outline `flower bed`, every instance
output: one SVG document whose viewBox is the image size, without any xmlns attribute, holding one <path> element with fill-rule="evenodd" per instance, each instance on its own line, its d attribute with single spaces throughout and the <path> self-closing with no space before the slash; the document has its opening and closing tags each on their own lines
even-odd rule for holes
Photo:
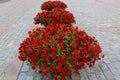
<svg viewBox="0 0 120 80">
<path fill-rule="evenodd" d="M 64 9 L 67 8 L 67 5 L 64 3 L 60 1 L 48 1 L 46 2 L 41 5 L 41 9 L 44 10 L 49 11 L 53 9 L 54 8 L 60 8 Z"/>
<path fill-rule="evenodd" d="M 36 24 L 40 24 L 38 23 L 45 25 L 45 26 L 49 24 L 57 24 L 55 23 L 60 24 L 58 23 L 62 24 L 71 25 L 71 24 L 76 22 L 75 21 L 73 14 L 68 11 L 64 10 L 60 8 L 55 8 L 50 11 L 44 12 L 42 12 L 38 13 L 34 19 L 34 23 Z"/>
<path fill-rule="evenodd" d="M 36 28 L 31 31 L 28 32 L 29 36 L 20 44 L 19 51 L 19 58 L 21 61 L 25 61 L 28 62 L 29 66 L 30 66 L 35 70 L 37 69 L 39 74 L 40 72 L 46 76 L 52 77 L 52 80 L 66 80 L 66 77 L 71 79 L 72 74 L 76 74 L 79 72 L 77 71 L 85 68 L 85 65 L 89 65 L 87 66 L 92 67 L 95 63 L 96 61 L 101 59 L 101 58 L 105 56 L 101 54 L 102 51 L 100 46 L 98 42 L 95 38 L 88 35 L 85 31 L 78 29 L 78 27 L 71 26 L 73 25 L 71 24 L 76 22 L 75 21 L 73 14 L 68 11 L 65 10 L 66 6 L 63 2 L 55 1 L 49 1 L 42 4 L 42 10 L 46 10 L 47 11 L 39 12 L 34 19 L 35 24 L 41 24 L 45 26 L 44 28 Z"/>
<path fill-rule="evenodd" d="M 79 30 L 77 28 L 73 28 L 73 26 L 66 27 L 65 25 L 61 24 L 58 24 L 54 25 L 49 25 L 45 28 L 36 28 L 32 31 L 29 32 L 29 37 L 24 40 L 21 44 L 19 49 L 19 53 L 20 53 L 19 59 L 23 61 L 28 61 L 32 67 L 33 69 L 40 68 L 39 73 L 45 73 L 43 74 L 47 76 L 51 76 L 55 79 L 58 78 L 56 79 L 64 80 L 66 76 L 71 77 L 72 73 L 78 73 L 78 69 L 79 70 L 85 67 L 83 66 L 86 64 L 90 67 L 92 67 L 96 61 L 97 60 L 101 59 L 100 58 L 101 49 L 98 42 L 94 38 L 87 35 L 85 31 Z M 55 75 L 51 75 L 52 72 Z"/>
</svg>

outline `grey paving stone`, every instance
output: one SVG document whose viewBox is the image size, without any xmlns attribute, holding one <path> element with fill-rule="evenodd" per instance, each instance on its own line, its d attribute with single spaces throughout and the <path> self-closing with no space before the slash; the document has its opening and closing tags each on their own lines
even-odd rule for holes
<svg viewBox="0 0 120 80">
<path fill-rule="evenodd" d="M 73 80 L 80 80 L 81 78 L 80 74 L 73 74 L 72 77 Z"/>
<path fill-rule="evenodd" d="M 41 80 L 42 79 L 42 75 L 41 74 L 37 74 L 35 77 L 35 80 Z"/>
<path fill-rule="evenodd" d="M 89 80 L 87 75 L 86 71 L 82 69 L 82 70 L 79 71 L 81 79 L 82 80 Z"/>
<path fill-rule="evenodd" d="M 115 62 L 117 63 L 112 63 L 116 69 L 120 69 L 120 62 Z"/>
<path fill-rule="evenodd" d="M 2 80 L 5 74 L 5 72 L 0 70 L 0 80 Z"/>
<path fill-rule="evenodd" d="M 115 78 L 116 80 L 120 80 L 120 76 L 115 76 Z"/>
<path fill-rule="evenodd" d="M 101 68 L 106 78 L 106 79 L 111 80 L 115 80 L 114 76 L 111 71 L 107 66 L 106 64 L 100 64 L 100 68 Z"/>
<path fill-rule="evenodd" d="M 110 70 L 113 71 L 111 70 L 116 70 L 114 65 L 110 63 L 108 64 L 107 64 Z"/>
<path fill-rule="evenodd" d="M 28 76 L 26 80 L 34 80 L 33 77 L 34 76 Z M 39 78 L 39 80 L 40 80 L 40 79 Z"/>
<path fill-rule="evenodd" d="M 28 72 L 28 76 L 34 76 L 38 73 L 34 70 L 33 71 L 30 67 L 30 70 Z"/>
<path fill-rule="evenodd" d="M 108 56 L 110 59 L 115 58 L 117 58 L 117 56 L 113 54 L 112 55 L 108 55 Z"/>
<path fill-rule="evenodd" d="M 118 58 L 114 58 L 110 59 L 110 61 L 111 63 L 115 63 L 119 61 Z"/>
<path fill-rule="evenodd" d="M 107 65 L 108 64 L 102 63 L 99 64 L 99 65 L 103 72 L 104 71 L 109 71 L 109 69 Z"/>
<path fill-rule="evenodd" d="M 20 73 L 19 78 L 18 76 L 18 80 L 26 80 L 26 76 L 27 77 L 25 73 Z"/>
<path fill-rule="evenodd" d="M 114 74 L 112 75 L 119 76 L 120 76 L 120 70 L 119 69 L 115 69 L 110 71 Z"/>
<path fill-rule="evenodd" d="M 24 63 L 21 71 L 24 72 L 24 71 L 28 71 L 29 70 L 29 66 L 25 63 Z"/>
<path fill-rule="evenodd" d="M 115 80 L 114 75 L 113 76 L 112 72 L 108 71 L 104 71 L 104 76 L 105 74 L 106 79 L 111 80 Z"/>
<path fill-rule="evenodd" d="M 97 80 L 106 80 L 106 79 L 104 75 L 95 75 L 97 76 Z"/>
<path fill-rule="evenodd" d="M 102 60 L 106 63 L 111 63 L 109 59 L 110 58 L 105 58 Z"/>
<path fill-rule="evenodd" d="M 89 80 L 97 80 L 97 78 L 95 74 L 91 73 L 92 74 L 88 74 L 88 76 Z"/>
<path fill-rule="evenodd" d="M 97 74 L 103 74 L 103 73 L 100 67 L 98 66 L 94 67 L 93 66 L 93 71 Z"/>
<path fill-rule="evenodd" d="M 86 67 L 87 74 L 88 73 L 94 73 L 94 72 L 93 68 Z"/>
<path fill-rule="evenodd" d="M 0 61 L 0 68 L 4 63 L 4 61 Z"/>
<path fill-rule="evenodd" d="M 4 74 L 1 74 L 0 76 L 0 80 L 3 80 Z"/>
</svg>

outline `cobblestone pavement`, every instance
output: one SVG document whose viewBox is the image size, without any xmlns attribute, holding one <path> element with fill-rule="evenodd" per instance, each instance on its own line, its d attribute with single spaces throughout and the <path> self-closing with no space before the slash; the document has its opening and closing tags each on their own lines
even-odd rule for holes
<svg viewBox="0 0 120 80">
<path fill-rule="evenodd" d="M 64 2 L 68 5 L 68 9 L 66 9 L 70 11 L 75 15 L 76 21 L 76 25 L 78 25 L 80 29 L 84 29 L 89 35 L 94 36 L 95 36 L 98 41 L 99 41 L 103 51 L 102 53 L 105 54 L 105 58 L 102 60 L 96 63 L 96 65 L 92 68 L 91 69 L 87 68 L 85 70 L 81 70 L 80 75 L 75 76 L 74 74 L 74 80 L 120 80 L 120 25 L 120 0 L 71 0 L 73 1 L 68 0 L 64 0 Z M 43 0 L 8 0 L 5 2 L 0 3 L 0 80 L 4 77 L 5 73 L 6 70 L 9 65 L 8 64 L 13 61 L 13 58 L 17 56 L 17 50 L 21 41 L 27 36 L 27 31 L 31 29 L 33 26 L 33 18 L 40 9 L 39 5 L 45 1 Z M 24 63 L 21 70 L 17 80 L 39 80 L 43 77 L 41 75 L 36 73 Z"/>
<path fill-rule="evenodd" d="M 1 2 L 0 3 L 0 80 L 3 80 L 3 78 L 6 72 L 6 70 L 11 62 L 12 62 L 15 57 L 17 57 L 18 49 L 20 43 L 27 35 L 27 31 L 31 29 L 33 25 L 33 18 L 40 9 L 39 10 L 40 3 L 41 5 L 42 0 L 35 0 L 37 1 L 31 0 L 9 0 L 11 1 Z"/>
</svg>

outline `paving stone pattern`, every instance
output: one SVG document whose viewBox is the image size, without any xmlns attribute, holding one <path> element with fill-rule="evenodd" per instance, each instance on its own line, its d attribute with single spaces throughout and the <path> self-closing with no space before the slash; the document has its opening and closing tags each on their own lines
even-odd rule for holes
<svg viewBox="0 0 120 80">
<path fill-rule="evenodd" d="M 120 80 L 120 4 L 120 0 L 64 0 L 64 1 L 68 6 L 68 10 L 73 13 L 76 19 L 76 23 L 75 25 L 79 26 L 80 29 L 84 29 L 90 36 L 95 36 L 96 38 L 99 42 L 102 48 L 102 53 L 105 54 L 105 58 L 102 60 L 97 62 L 95 66 L 91 68 L 90 69 L 86 67 L 84 70 L 79 70 L 80 75 L 73 75 L 73 80 Z M 8 65 L 17 55 L 18 48 L 20 43 L 27 35 L 27 31 L 31 29 L 33 26 L 33 18 L 40 9 L 40 4 L 44 2 L 44 0 L 11 0 L 4 2 L 0 2 L 0 80 L 3 78 Z M 19 75 L 17 80 L 39 80 L 43 77 L 42 76 L 41 74 L 38 74 L 29 67 L 28 67 L 25 62 L 22 67 Z"/>
<path fill-rule="evenodd" d="M 2 80 L 6 71 L 7 67 L 8 67 L 10 62 L 12 62 L 15 57 L 17 56 L 18 50 L 19 45 L 22 41 L 27 35 L 28 30 L 30 30 L 33 26 L 33 18 L 36 14 L 39 10 L 40 11 L 39 7 L 42 1 L 43 0 L 35 0 L 37 1 L 31 0 L 10 0 L 12 1 L 1 3 L 0 4 L 0 80 Z"/>
</svg>

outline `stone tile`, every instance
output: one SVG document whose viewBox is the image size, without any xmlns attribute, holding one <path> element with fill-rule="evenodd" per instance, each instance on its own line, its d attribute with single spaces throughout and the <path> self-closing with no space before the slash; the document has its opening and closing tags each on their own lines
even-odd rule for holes
<svg viewBox="0 0 120 80">
<path fill-rule="evenodd" d="M 110 63 L 106 65 L 108 66 L 110 70 L 116 70 L 115 66 L 113 64 Z"/>
<path fill-rule="evenodd" d="M 120 57 L 118 57 L 118 62 L 120 62 Z"/>
<path fill-rule="evenodd" d="M 4 61 L 0 61 L 0 68 L 4 63 Z"/>
<path fill-rule="evenodd" d="M 106 79 L 104 75 L 95 75 L 97 76 L 97 80 L 106 80 Z"/>
<path fill-rule="evenodd" d="M 120 69 L 120 62 L 115 62 L 117 63 L 112 63 L 116 69 Z"/>
<path fill-rule="evenodd" d="M 81 79 L 80 74 L 73 74 L 72 77 L 73 80 L 80 80 Z"/>
<path fill-rule="evenodd" d="M 108 64 L 102 63 L 100 63 L 99 65 L 102 71 L 109 71 L 109 69 L 107 65 Z"/>
<path fill-rule="evenodd" d="M 119 69 L 117 70 L 116 68 L 115 70 L 111 70 L 112 74 L 116 76 L 120 76 L 120 70 Z"/>
<path fill-rule="evenodd" d="M 89 80 L 97 80 L 96 74 L 88 74 L 88 76 Z"/>
<path fill-rule="evenodd" d="M 37 74 L 35 77 L 35 80 L 38 80 L 42 79 L 42 75 L 41 74 Z"/>
<path fill-rule="evenodd" d="M 5 72 L 0 70 L 0 80 L 2 80 L 5 74 Z"/>
<path fill-rule="evenodd" d="M 34 80 L 33 77 L 34 76 L 29 76 L 25 79 L 28 80 Z M 40 80 L 40 79 L 39 78 L 39 80 Z"/>
<path fill-rule="evenodd" d="M 33 70 L 30 68 L 30 70 L 28 72 L 28 76 L 35 76 L 37 72 Z"/>
<path fill-rule="evenodd" d="M 21 71 L 24 72 L 25 70 L 25 72 L 29 70 L 29 66 L 25 63 L 24 63 Z"/>
<path fill-rule="evenodd" d="M 119 61 L 118 58 L 113 58 L 109 60 L 111 61 L 109 62 L 114 63 Z"/>
<path fill-rule="evenodd" d="M 114 75 L 113 76 L 112 72 L 108 71 L 104 71 L 104 76 L 105 74 L 106 79 L 111 80 L 115 80 Z"/>
<path fill-rule="evenodd" d="M 103 72 L 99 66 L 95 66 L 97 67 L 93 67 L 93 71 L 97 74 L 103 74 Z"/>
<path fill-rule="evenodd" d="M 94 72 L 93 68 L 91 68 L 87 67 L 86 69 L 87 73 L 94 73 Z"/>
<path fill-rule="evenodd" d="M 110 80 L 114 80 L 115 79 L 114 76 L 111 71 L 106 64 L 102 63 L 101 65 L 100 63 L 100 68 L 101 68 L 106 78 L 106 79 Z"/>
<path fill-rule="evenodd" d="M 112 55 L 108 55 L 109 59 L 116 58 L 117 58 L 117 56 L 113 54 Z"/>
<path fill-rule="evenodd" d="M 19 78 L 18 76 L 18 80 L 26 80 L 26 76 L 27 77 L 25 73 L 20 73 Z"/>
<path fill-rule="evenodd" d="M 102 60 L 106 63 L 111 63 L 109 59 L 110 58 L 105 58 Z"/>
<path fill-rule="evenodd" d="M 0 80 L 3 80 L 4 76 L 5 75 L 1 75 L 0 78 Z"/>
<path fill-rule="evenodd" d="M 115 76 L 115 78 L 116 80 L 120 80 L 120 76 Z"/>
<path fill-rule="evenodd" d="M 87 75 L 86 71 L 82 69 L 82 70 L 79 71 L 81 79 L 82 80 L 89 80 Z"/>
</svg>

